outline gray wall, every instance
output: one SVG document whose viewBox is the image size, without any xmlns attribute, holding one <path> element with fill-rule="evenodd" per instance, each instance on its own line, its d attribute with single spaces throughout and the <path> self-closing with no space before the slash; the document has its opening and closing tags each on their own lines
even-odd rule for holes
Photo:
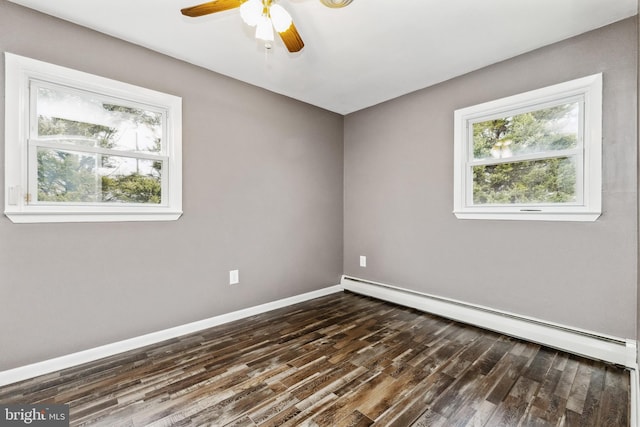
<svg viewBox="0 0 640 427">
<path fill-rule="evenodd" d="M 637 21 L 635 17 L 538 50 L 347 116 L 345 120 L 345 203 L 344 270 L 345 274 L 504 310 L 625 338 L 636 338 L 637 278 L 637 75 Z M 599 72 L 604 72 L 603 214 L 598 221 L 591 223 L 459 220 L 453 216 L 453 113 L 456 109 Z M 358 266 L 358 255 L 367 255 L 367 268 Z"/>
<path fill-rule="evenodd" d="M 0 49 L 183 97 L 183 186 L 184 216 L 176 222 L 152 223 L 57 224 L 17 225 L 0 216 L 0 370 L 12 368 L 337 284 L 342 268 L 343 184 L 343 117 L 239 82 L 144 49 L 0 0 Z M 240 285 L 228 286 L 228 271 L 240 269 Z M 4 120 L 0 120 L 0 139 L 4 145 Z M 0 164 L 4 167 L 4 148 L 0 144 Z M 4 71 L 1 72 L 0 89 L 4 95 Z M 0 116 L 4 118 L 4 102 L 0 102 Z M 0 188 L 4 188 L 4 173 L 0 173 Z"/>
</svg>

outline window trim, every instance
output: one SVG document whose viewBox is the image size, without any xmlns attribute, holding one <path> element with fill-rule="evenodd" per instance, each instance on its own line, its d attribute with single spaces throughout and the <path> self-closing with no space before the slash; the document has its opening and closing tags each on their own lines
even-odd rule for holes
<svg viewBox="0 0 640 427">
<path fill-rule="evenodd" d="M 602 74 L 600 73 L 562 83 L 456 110 L 454 116 L 454 215 L 460 219 L 517 220 L 579 221 L 594 221 L 601 215 L 602 163 Z M 583 114 L 581 132 L 583 132 L 582 145 L 576 148 L 582 151 L 576 154 L 578 158 L 582 157 L 582 163 L 577 165 L 577 176 L 582 175 L 582 180 L 577 180 L 579 196 L 578 202 L 569 204 L 491 205 L 474 205 L 470 203 L 473 189 L 471 166 L 473 142 L 471 124 L 513 114 L 555 104 L 564 100 L 582 98 Z M 541 152 L 534 158 L 540 158 Z"/>
<path fill-rule="evenodd" d="M 177 220 L 182 214 L 182 101 L 179 97 L 102 77 L 5 52 L 5 214 L 13 223 L 76 222 L 155 221 Z M 152 206 L 137 204 L 100 205 L 92 204 L 88 205 L 76 204 L 72 205 L 30 204 L 25 201 L 29 183 L 29 147 L 35 145 L 31 139 L 30 118 L 30 86 L 32 81 L 67 87 L 73 90 L 96 93 L 100 96 L 149 106 L 166 112 L 166 142 L 167 188 L 161 204 Z"/>
</svg>

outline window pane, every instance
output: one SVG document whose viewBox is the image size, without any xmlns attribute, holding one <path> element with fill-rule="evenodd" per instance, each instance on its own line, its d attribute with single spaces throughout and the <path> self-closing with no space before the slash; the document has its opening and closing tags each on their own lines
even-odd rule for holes
<svg viewBox="0 0 640 427">
<path fill-rule="evenodd" d="M 161 204 L 161 179 L 163 166 L 161 161 L 111 156 L 102 156 L 99 172 L 101 177 L 102 191 L 102 201 L 114 203 L 138 203 Z"/>
<path fill-rule="evenodd" d="M 163 162 L 146 159 L 83 153 L 38 147 L 38 202 L 97 203 L 129 203 L 160 204 L 162 200 L 161 193 L 161 180 L 163 169 Z"/>
<path fill-rule="evenodd" d="M 150 111 L 105 102 L 88 92 L 82 94 L 49 87 L 38 87 L 37 96 L 38 136 L 76 145 L 98 147 L 119 150 L 153 153 L 161 152 L 162 134 L 162 113 Z"/>
<path fill-rule="evenodd" d="M 542 203 L 569 203 L 577 201 L 576 188 L 576 169 L 574 157 L 564 157 L 530 161 L 478 166 L 473 167 L 473 204 L 519 204 Z"/>
<path fill-rule="evenodd" d="M 502 158 L 507 158 L 512 156 L 556 150 L 576 148 L 579 135 L 579 102 L 574 102 L 515 115 L 473 124 L 473 159 Z"/>
<path fill-rule="evenodd" d="M 38 186 L 38 201 L 43 202 L 96 202 L 99 189 L 96 172 L 97 155 L 38 148 L 37 154 L 38 168 L 37 172 Z"/>
</svg>

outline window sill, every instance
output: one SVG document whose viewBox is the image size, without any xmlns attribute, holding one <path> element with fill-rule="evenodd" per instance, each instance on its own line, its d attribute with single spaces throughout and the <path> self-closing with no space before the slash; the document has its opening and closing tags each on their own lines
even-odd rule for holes
<svg viewBox="0 0 640 427">
<path fill-rule="evenodd" d="M 471 212 L 453 211 L 454 215 L 459 219 L 501 220 L 515 220 L 538 221 L 561 221 L 584 222 L 594 222 L 600 217 L 601 213 L 597 212 L 522 212 L 518 211 L 508 212 Z"/>
<path fill-rule="evenodd" d="M 27 213 L 23 212 L 5 212 L 5 215 L 14 223 L 69 223 L 73 222 L 77 223 L 90 222 L 116 222 L 139 221 L 173 221 L 178 219 L 182 215 L 181 211 L 165 211 L 156 213 L 143 212 L 137 213 L 134 212 L 120 213 L 111 212 L 107 213 L 102 212 L 86 213 L 71 213 L 31 212 Z"/>
</svg>

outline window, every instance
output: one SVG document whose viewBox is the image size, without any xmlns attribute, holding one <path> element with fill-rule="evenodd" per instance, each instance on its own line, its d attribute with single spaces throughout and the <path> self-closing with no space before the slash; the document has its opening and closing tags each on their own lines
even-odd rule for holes
<svg viewBox="0 0 640 427">
<path fill-rule="evenodd" d="M 5 53 L 6 72 L 5 147 L 5 214 L 14 222 L 66 222 L 176 220 L 181 214 L 181 98 L 11 54 Z"/>
<path fill-rule="evenodd" d="M 595 221 L 601 213 L 601 140 L 602 76 L 598 74 L 455 111 L 454 186 L 454 213 L 459 219 L 479 219 Z"/>
</svg>

